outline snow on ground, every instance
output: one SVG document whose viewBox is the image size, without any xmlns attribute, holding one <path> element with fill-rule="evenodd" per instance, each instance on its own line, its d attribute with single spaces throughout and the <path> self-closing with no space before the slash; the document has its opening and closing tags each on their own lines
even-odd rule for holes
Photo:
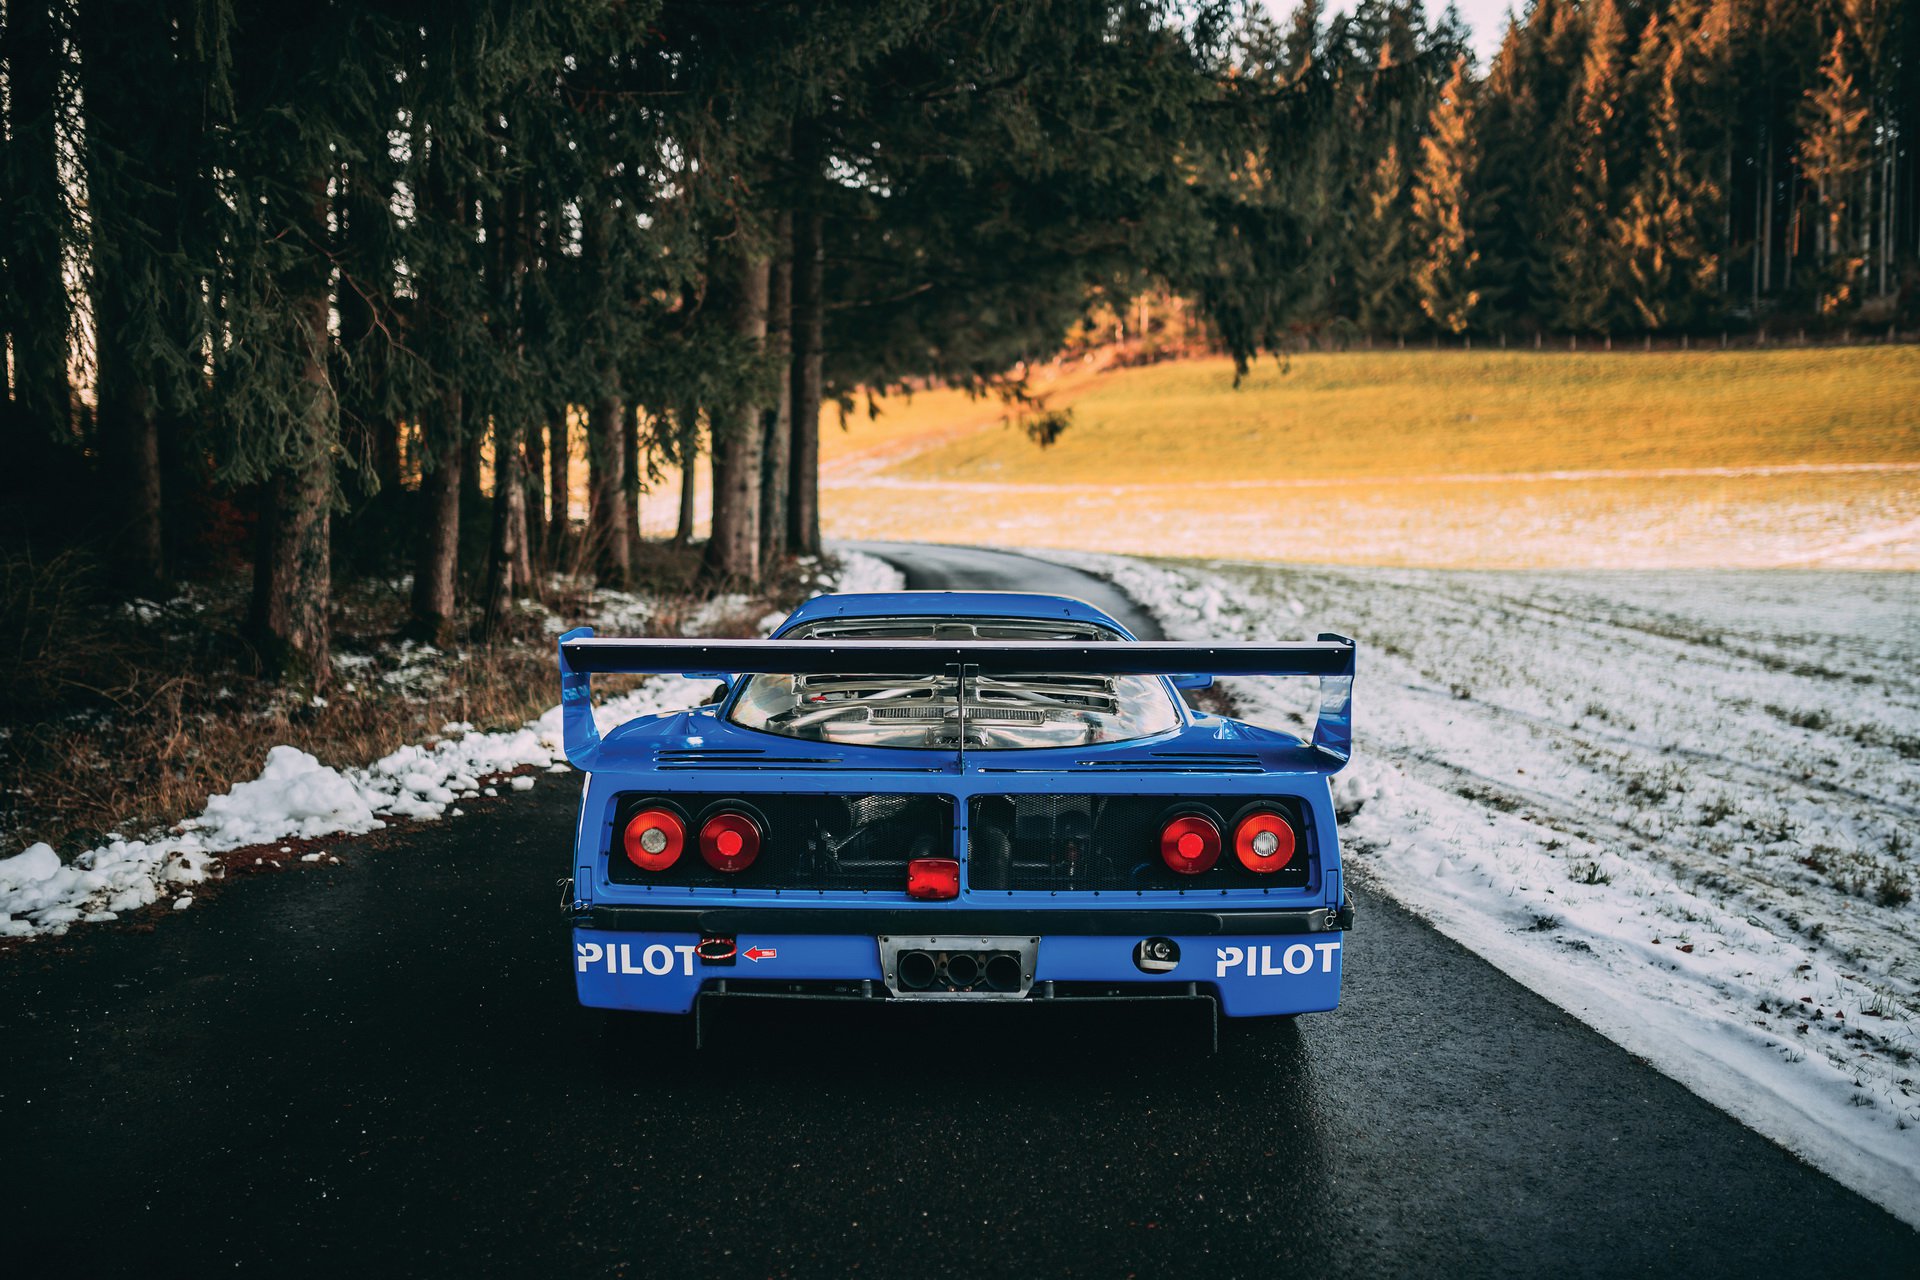
<svg viewBox="0 0 1920 1280">
<path fill-rule="evenodd" d="M 836 552 L 843 566 L 835 590 L 844 593 L 867 593 L 896 591 L 905 589 L 905 575 L 885 561 L 866 554 L 842 549 Z"/>
<path fill-rule="evenodd" d="M 261 775 L 209 800 L 203 814 L 147 839 L 119 839 L 64 860 L 44 842 L 0 861 L 0 937 L 64 933 L 74 923 L 107 921 L 170 896 L 176 910 L 192 905 L 190 887 L 220 873 L 219 854 L 280 840 L 358 835 L 386 826 L 389 819 L 434 820 L 453 812 L 460 799 L 498 791 L 485 780 L 527 766 L 565 772 L 560 709 L 557 705 L 519 729 L 479 734 L 466 723 L 447 724 L 432 741 L 406 746 L 363 768 L 334 769 L 289 744 L 271 748 Z M 711 692 L 713 683 L 660 676 L 595 708 L 603 732 L 631 718 L 700 704 Z M 645 632 L 661 617 L 659 602 L 630 593 L 604 593 L 593 620 L 604 633 Z M 884 562 L 858 553 L 841 553 L 838 584 L 822 579 L 821 590 L 881 590 L 898 588 L 903 578 Z M 684 634 L 699 634 L 754 607 L 745 596 L 709 602 L 679 624 Z M 435 651 L 421 647 L 402 655 L 399 684 L 432 678 Z M 510 782 L 513 790 L 529 789 L 534 779 L 521 775 Z M 770 614 L 760 622 L 769 629 L 784 615 Z M 346 672 L 357 668 L 351 656 L 341 664 Z"/>
<path fill-rule="evenodd" d="M 1102 573 L 1157 615 L 1172 638 L 1306 638 L 1331 630 L 1359 641 L 1355 761 L 1334 783 L 1355 872 L 1506 972 L 1743 1121 L 1912 1223 L 1920 1226 L 1920 860 L 1920 575 L 1808 573 L 1508 573 L 1163 564 L 1052 551 L 1049 557 Z M 1316 704 L 1308 681 L 1256 680 L 1228 688 L 1251 720 L 1303 726 Z"/>
</svg>

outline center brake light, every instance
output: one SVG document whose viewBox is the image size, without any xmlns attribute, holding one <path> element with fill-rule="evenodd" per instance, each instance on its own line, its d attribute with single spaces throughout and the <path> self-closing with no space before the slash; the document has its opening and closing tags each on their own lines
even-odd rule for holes
<svg viewBox="0 0 1920 1280">
<path fill-rule="evenodd" d="M 959 862 L 951 858 L 916 858 L 909 861 L 907 891 L 910 897 L 931 900 L 947 900 L 957 898 L 959 891 Z"/>
</svg>

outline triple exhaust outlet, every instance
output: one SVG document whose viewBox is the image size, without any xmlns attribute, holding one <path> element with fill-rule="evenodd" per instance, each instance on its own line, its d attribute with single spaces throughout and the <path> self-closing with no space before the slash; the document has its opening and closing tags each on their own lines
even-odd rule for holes
<svg viewBox="0 0 1920 1280">
<path fill-rule="evenodd" d="M 897 964 L 898 984 L 902 989 L 912 991 L 973 991 L 1015 992 L 1021 988 L 1024 976 L 1022 960 L 1016 953 L 1005 951 L 987 952 L 910 950 L 899 953 Z"/>
</svg>

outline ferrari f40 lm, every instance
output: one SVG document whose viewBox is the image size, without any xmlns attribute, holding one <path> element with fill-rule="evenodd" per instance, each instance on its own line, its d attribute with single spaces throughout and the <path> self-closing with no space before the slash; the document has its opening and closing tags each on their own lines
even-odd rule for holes
<svg viewBox="0 0 1920 1280">
<path fill-rule="evenodd" d="M 559 638 L 566 756 L 585 774 L 570 881 L 562 883 L 578 999 L 588 1007 L 682 1014 L 729 995 L 918 1001 L 1202 1000 L 1228 1016 L 1289 1015 L 1337 1007 L 1344 935 L 1352 926 L 1328 778 L 1348 761 L 1355 644 L 1328 634 L 1313 642 L 1204 644 L 1138 641 L 1114 619 L 1078 599 L 1008 593 L 903 592 L 819 597 L 798 608 L 767 640 L 617 639 L 578 629 Z M 1308 738 L 1192 710 L 1179 695 L 1226 674 L 1318 677 L 1319 715 Z M 592 712 L 591 676 L 615 672 L 678 673 L 716 680 L 719 692 L 706 706 L 629 721 L 601 737 Z"/>
</svg>

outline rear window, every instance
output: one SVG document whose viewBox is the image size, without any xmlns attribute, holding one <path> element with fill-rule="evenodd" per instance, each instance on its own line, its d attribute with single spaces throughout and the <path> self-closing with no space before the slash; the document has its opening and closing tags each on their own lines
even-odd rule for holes
<svg viewBox="0 0 1920 1280">
<path fill-rule="evenodd" d="M 1181 722 L 1177 707 L 1160 678 L 1134 675 L 1014 674 L 968 677 L 963 714 L 957 682 L 951 673 L 906 676 L 851 673 L 750 676 L 730 714 L 733 724 L 798 739 L 835 744 L 958 750 L 963 719 L 967 751 L 1089 745 L 1144 737 L 1174 728 Z M 804 626 L 788 634 L 791 639 L 1000 640 L 1125 643 L 1117 633 L 1095 624 L 1044 620 L 939 617 L 830 620 Z"/>
</svg>

